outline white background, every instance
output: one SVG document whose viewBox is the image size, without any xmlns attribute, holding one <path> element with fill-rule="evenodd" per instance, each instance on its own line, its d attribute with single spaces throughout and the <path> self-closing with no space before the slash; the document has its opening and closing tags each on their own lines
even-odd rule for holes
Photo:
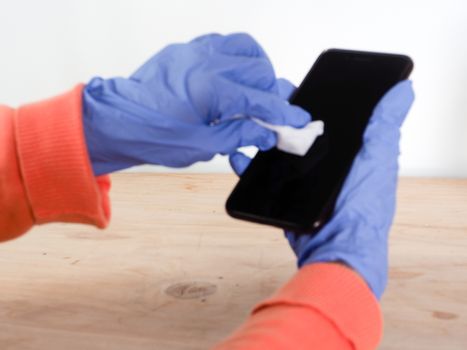
<svg viewBox="0 0 467 350">
<path fill-rule="evenodd" d="M 403 129 L 401 171 L 403 175 L 444 176 L 467 176 L 467 1 L 410 1 L 406 0 L 376 1 L 325 1 L 199 0 L 187 1 L 125 0 L 82 0 L 78 1 L 52 0 L 33 1 L 17 0 L 0 0 L 0 102 L 15 106 L 22 103 L 47 97 L 69 88 L 78 82 L 85 82 L 95 75 L 106 77 L 129 75 L 150 56 L 168 43 L 186 41 L 195 36 L 209 32 L 226 33 L 240 31 L 248 32 L 258 39 L 269 54 L 279 76 L 284 76 L 298 84 L 322 49 L 332 47 L 405 53 L 413 58 L 416 68 L 412 76 L 418 98 Z M 197 165 L 191 171 L 230 171 L 226 160 L 220 157 L 211 162 Z"/>
</svg>

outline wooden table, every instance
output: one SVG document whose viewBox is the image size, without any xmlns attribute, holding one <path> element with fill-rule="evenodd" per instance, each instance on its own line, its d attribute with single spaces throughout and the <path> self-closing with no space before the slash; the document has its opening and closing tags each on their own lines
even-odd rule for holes
<svg viewBox="0 0 467 350">
<path fill-rule="evenodd" d="M 113 222 L 105 232 L 87 226 L 56 224 L 37 228 L 20 239 L 0 245 L 0 349 L 80 349 L 206 349 L 225 336 L 240 324 L 254 304 L 271 294 L 294 273 L 295 259 L 280 231 L 272 228 L 233 220 L 224 213 L 224 202 L 236 179 L 230 175 L 119 174 L 113 177 Z M 385 316 L 385 336 L 380 349 L 467 349 L 467 180 L 425 179 L 403 178 L 400 184 L 398 213 L 391 237 L 391 258 L 390 283 L 382 303 Z"/>
</svg>

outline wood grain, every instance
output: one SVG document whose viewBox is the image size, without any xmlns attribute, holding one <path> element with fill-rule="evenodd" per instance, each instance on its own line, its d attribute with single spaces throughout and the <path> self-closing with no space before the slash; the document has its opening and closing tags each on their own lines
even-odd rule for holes
<svg viewBox="0 0 467 350">
<path fill-rule="evenodd" d="M 0 349 L 174 349 L 206 349 L 225 336 L 240 324 L 254 304 L 271 294 L 295 272 L 295 260 L 280 230 L 230 219 L 224 212 L 224 202 L 236 180 L 232 175 L 214 174 L 118 174 L 113 177 L 113 221 L 105 232 L 87 226 L 56 224 L 38 227 L 20 239 L 0 245 Z M 391 237 L 391 265 L 389 286 L 382 303 L 385 316 L 385 336 L 380 349 L 467 349 L 467 180 L 403 178 L 400 184 L 398 213 Z"/>
</svg>

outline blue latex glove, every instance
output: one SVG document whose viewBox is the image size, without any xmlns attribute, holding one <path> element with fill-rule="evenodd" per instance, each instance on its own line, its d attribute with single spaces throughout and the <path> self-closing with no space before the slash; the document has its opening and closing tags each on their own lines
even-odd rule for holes
<svg viewBox="0 0 467 350">
<path fill-rule="evenodd" d="M 99 175 L 146 163 L 175 167 L 182 167 L 210 159 L 217 154 L 230 154 L 240 147 L 252 145 L 264 150 L 271 148 L 276 144 L 276 135 L 247 118 L 238 119 L 232 117 L 239 114 L 255 117 L 273 124 L 282 124 L 300 127 L 310 121 L 309 113 L 300 108 L 289 105 L 286 99 L 280 97 L 279 92 L 290 85 L 286 80 L 276 79 L 271 63 L 263 50 L 253 38 L 246 34 L 236 34 L 225 36 L 213 34 L 197 38 L 186 44 L 176 44 L 168 46 L 150 59 L 128 79 L 124 78 L 103 79 L 94 77 L 85 88 L 83 96 L 84 128 L 88 149 L 95 174 Z"/>
<path fill-rule="evenodd" d="M 357 271 L 366 281 L 376 296 L 380 299 L 387 283 L 388 259 L 388 235 L 395 212 L 400 129 L 414 99 L 411 81 L 404 81 L 392 88 L 377 105 L 365 131 L 363 145 L 354 161 L 350 172 L 339 195 L 331 220 L 315 235 L 297 235 L 286 231 L 286 236 L 298 259 L 298 266 L 319 262 L 341 262 Z M 238 174 L 243 172 L 249 164 L 250 159 L 238 152 L 230 156 L 231 165 Z"/>
</svg>

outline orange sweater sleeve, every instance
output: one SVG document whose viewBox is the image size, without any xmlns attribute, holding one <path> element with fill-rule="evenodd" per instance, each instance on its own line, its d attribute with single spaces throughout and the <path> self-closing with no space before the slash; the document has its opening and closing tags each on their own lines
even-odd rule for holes
<svg viewBox="0 0 467 350">
<path fill-rule="evenodd" d="M 382 334 L 382 320 L 378 302 L 364 281 L 354 272 L 348 268 L 337 264 L 323 263 L 317 263 L 304 267 L 281 289 L 274 296 L 258 305 L 244 325 L 228 338 L 213 349 L 218 350 L 237 350 L 241 349 L 256 350 L 302 349 L 337 350 L 363 350 L 376 349 Z"/>
<path fill-rule="evenodd" d="M 82 84 L 60 96 L 14 109 L 0 105 L 0 241 L 12 239 L 24 233 L 35 224 L 42 224 L 56 221 L 92 224 L 101 228 L 107 226 L 110 216 L 110 206 L 108 193 L 110 188 L 110 180 L 108 176 L 94 177 L 87 151 L 82 123 Z"/>
</svg>

